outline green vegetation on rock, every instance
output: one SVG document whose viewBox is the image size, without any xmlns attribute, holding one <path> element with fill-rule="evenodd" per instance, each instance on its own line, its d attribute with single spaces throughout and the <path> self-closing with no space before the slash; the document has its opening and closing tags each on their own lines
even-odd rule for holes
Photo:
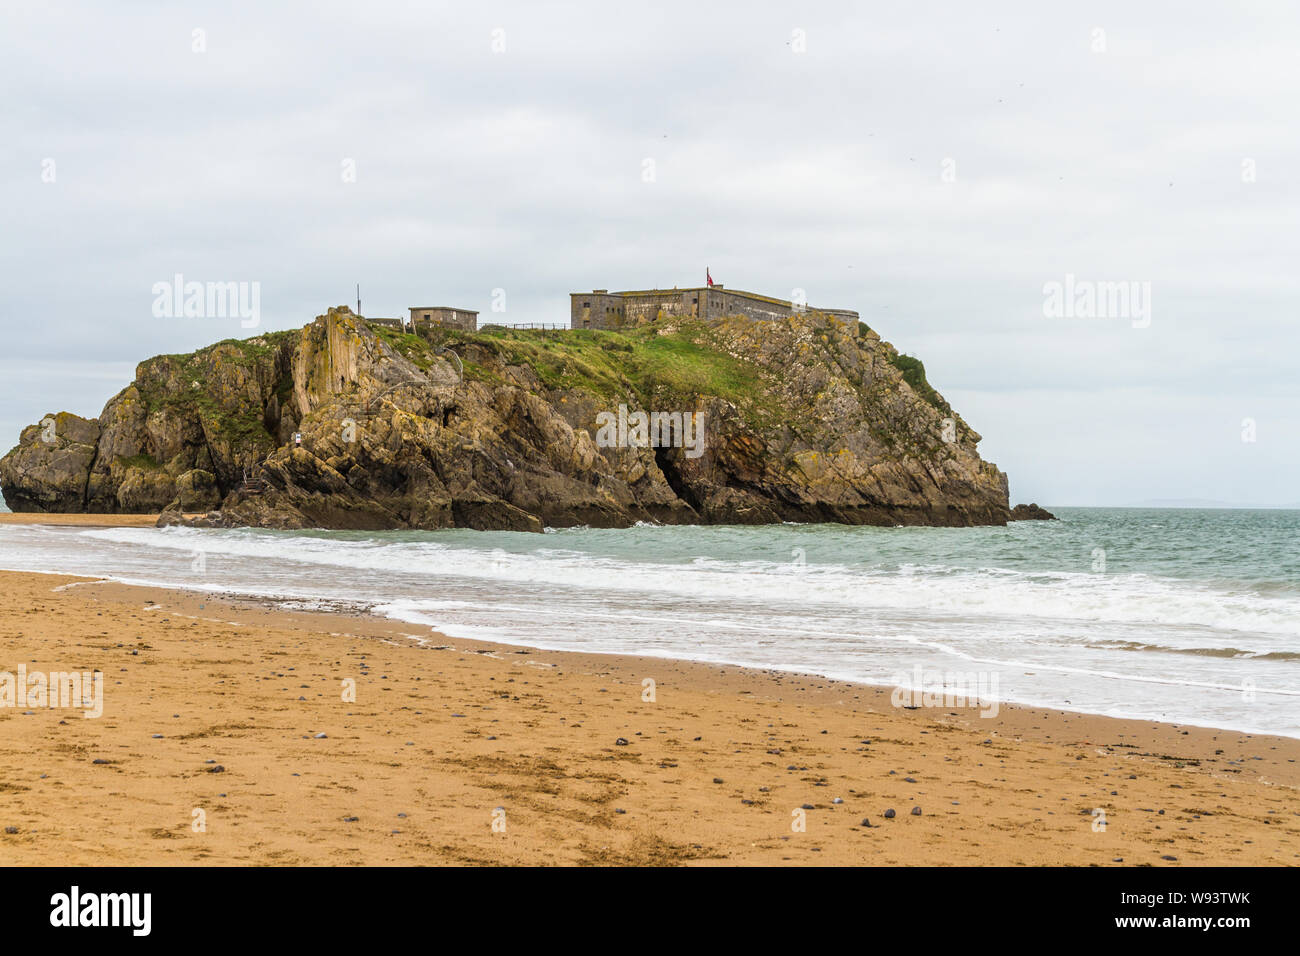
<svg viewBox="0 0 1300 956">
<path fill-rule="evenodd" d="M 134 467 L 149 470 L 159 470 L 164 466 L 157 461 L 149 454 L 142 453 L 134 455 L 121 457 L 117 459 L 118 464 L 124 467 Z"/>
<path fill-rule="evenodd" d="M 902 373 L 904 379 L 911 388 L 930 405 L 948 415 L 952 413 L 951 407 L 927 381 L 923 362 L 917 358 L 894 351 L 889 355 L 889 362 Z"/>
<path fill-rule="evenodd" d="M 462 357 L 466 379 L 500 385 L 504 379 L 491 367 L 498 364 L 528 366 L 547 388 L 559 391 L 582 389 L 598 398 L 624 402 L 631 397 L 643 403 L 676 401 L 692 405 L 699 395 L 711 395 L 731 402 L 756 424 L 768 422 L 777 410 L 769 391 L 771 379 L 753 364 L 736 359 L 717 347 L 715 330 L 703 322 L 687 322 L 667 332 L 653 327 L 622 330 L 567 330 L 562 332 L 493 326 L 475 333 L 452 330 L 434 330 L 428 339 L 375 326 L 376 335 L 423 370 L 437 361 L 436 347 L 450 346 Z M 475 345 L 496 361 L 474 361 Z"/>
</svg>

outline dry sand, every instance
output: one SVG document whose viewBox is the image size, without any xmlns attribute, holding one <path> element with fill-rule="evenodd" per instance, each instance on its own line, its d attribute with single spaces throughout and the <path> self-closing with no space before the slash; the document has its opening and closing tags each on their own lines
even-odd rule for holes
<svg viewBox="0 0 1300 956">
<path fill-rule="evenodd" d="M 885 690 L 812 677 L 646 658 L 545 652 L 441 638 L 414 627 L 356 614 L 298 612 L 261 602 L 36 574 L 0 573 L 7 594 L 0 671 L 98 669 L 105 673 L 104 714 L 92 720 L 73 710 L 0 708 L 0 864 L 1046 864 L 1117 865 L 1294 864 L 1300 861 L 1299 740 L 1006 706 L 995 719 L 968 710 L 894 709 Z M 355 680 L 355 703 L 342 700 L 344 680 Z M 496 807 L 504 809 L 504 833 L 492 830 Z M 646 678 L 655 681 L 655 701 L 642 700 Z M 1094 829 L 1095 808 L 1105 810 L 1105 830 Z M 791 830 L 803 805 L 804 832 Z"/>
</svg>

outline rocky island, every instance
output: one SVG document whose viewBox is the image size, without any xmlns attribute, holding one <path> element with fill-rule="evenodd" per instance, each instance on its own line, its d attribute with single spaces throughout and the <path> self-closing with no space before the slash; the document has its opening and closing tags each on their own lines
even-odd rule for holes
<svg viewBox="0 0 1300 956">
<path fill-rule="evenodd" d="M 1006 475 L 978 455 L 979 436 L 928 383 L 920 360 L 901 354 L 863 323 L 813 311 L 759 321 L 740 315 L 703 320 L 678 317 L 627 329 L 432 328 L 418 335 L 365 319 L 339 306 L 300 329 L 224 341 L 190 354 L 157 356 L 139 364 L 134 381 L 109 401 L 97 420 L 60 412 L 24 429 L 19 444 L 0 460 L 0 488 L 12 511 L 163 514 L 159 523 L 285 528 L 428 529 L 455 527 L 541 531 L 545 526 L 628 526 L 639 521 L 684 524 L 753 524 L 783 522 L 961 526 L 1005 523 L 1011 518 Z M 600 422 L 643 412 L 678 416 L 699 428 L 697 448 L 650 441 L 621 427 L 602 436 Z"/>
</svg>

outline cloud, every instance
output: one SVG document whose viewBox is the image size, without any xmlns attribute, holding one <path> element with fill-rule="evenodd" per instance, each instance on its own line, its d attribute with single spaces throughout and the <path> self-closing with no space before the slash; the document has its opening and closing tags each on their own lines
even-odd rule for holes
<svg viewBox="0 0 1300 956">
<path fill-rule="evenodd" d="M 58 407 L 93 415 L 127 379 L 105 380 L 150 354 L 187 350 L 246 331 L 220 322 L 153 318 L 151 285 L 179 273 L 197 280 L 261 282 L 264 325 L 294 327 L 361 290 L 366 311 L 394 316 L 419 299 L 488 310 L 493 288 L 507 290 L 508 321 L 563 321 L 570 290 L 698 283 L 707 264 L 726 285 L 781 295 L 802 287 L 813 303 L 853 308 L 900 349 L 924 358 L 932 380 L 986 438 L 984 452 L 1042 500 L 1060 503 L 1203 496 L 1232 483 L 1241 499 L 1291 501 L 1300 452 L 1296 423 L 1297 191 L 1288 173 L 1300 159 L 1300 134 L 1284 119 L 1300 91 L 1291 47 L 1298 15 L 1287 6 L 1166 10 L 1103 2 L 1078 13 L 1029 4 L 863 5 L 502 3 L 447 8 L 380 2 L 183 8 L 14 5 L 0 43 L 3 198 L 8 226 L 0 240 L 10 277 L 1 306 L 9 370 L 44 369 L 53 354 L 71 371 L 0 386 L 0 437 Z M 1153 324 L 1043 318 L 1043 285 L 1069 273 L 1088 280 L 1151 282 Z M 1248 414 L 1260 420 L 1258 456 L 1216 458 L 1197 439 Z M 1125 483 L 1080 481 L 1085 461 L 1106 474 L 1128 468 Z M 42 182 L 43 161 L 54 161 L 55 182 Z"/>
</svg>

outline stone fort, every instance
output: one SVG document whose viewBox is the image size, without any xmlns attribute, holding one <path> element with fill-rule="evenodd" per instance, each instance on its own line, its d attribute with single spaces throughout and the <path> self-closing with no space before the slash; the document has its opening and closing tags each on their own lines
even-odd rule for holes
<svg viewBox="0 0 1300 956">
<path fill-rule="evenodd" d="M 838 317 L 856 328 L 860 316 L 853 310 L 815 307 L 742 290 L 732 290 L 716 285 L 702 287 L 610 292 L 602 288 L 586 293 L 571 293 L 570 329 L 614 330 L 648 325 L 670 317 L 688 317 L 706 321 L 729 316 L 744 316 L 758 320 L 778 319 L 802 312 L 815 312 Z M 368 323 L 420 335 L 439 327 L 474 332 L 478 329 L 478 311 L 442 306 L 410 307 L 409 318 L 365 317 Z M 564 328 L 560 326 L 518 326 L 522 328 Z"/>
<path fill-rule="evenodd" d="M 687 317 L 709 320 L 727 316 L 742 315 L 761 320 L 787 317 L 798 312 L 811 311 L 838 316 L 856 327 L 859 317 L 855 310 L 819 308 L 745 291 L 727 289 L 718 284 L 704 287 L 611 292 L 603 288 L 587 293 L 571 293 L 571 329 L 618 329 L 646 325 L 667 317 Z"/>
</svg>

